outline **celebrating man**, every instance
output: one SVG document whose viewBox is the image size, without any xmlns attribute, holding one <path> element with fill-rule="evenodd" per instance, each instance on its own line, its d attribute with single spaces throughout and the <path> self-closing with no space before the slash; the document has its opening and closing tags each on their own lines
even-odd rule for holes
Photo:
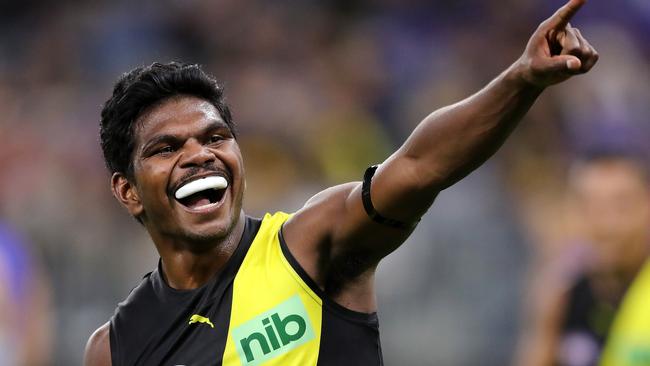
<svg viewBox="0 0 650 366">
<path fill-rule="evenodd" d="M 522 56 L 484 89 L 465 100 L 432 113 L 419 124 L 405 143 L 382 164 L 367 169 L 362 181 L 343 184 L 318 193 L 294 214 L 267 214 L 262 220 L 251 218 L 242 211 L 245 182 L 245 171 L 230 113 L 218 84 L 195 65 L 157 64 L 131 71 L 120 78 L 102 112 L 101 141 L 115 197 L 148 231 L 160 255 L 159 267 L 149 274 L 118 307 L 114 316 L 91 336 L 86 349 L 85 365 L 375 365 L 382 364 L 373 281 L 377 264 L 408 237 L 439 192 L 466 176 L 494 153 L 545 88 L 592 69 L 599 56 L 569 21 L 586 0 L 571 0 L 535 30 Z"/>
</svg>

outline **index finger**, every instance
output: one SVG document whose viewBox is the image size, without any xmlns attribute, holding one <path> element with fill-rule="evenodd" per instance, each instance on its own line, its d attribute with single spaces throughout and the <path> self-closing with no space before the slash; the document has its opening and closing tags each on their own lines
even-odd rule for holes
<svg viewBox="0 0 650 366">
<path fill-rule="evenodd" d="M 578 11 L 586 2 L 588 0 L 568 0 L 570 1 L 557 10 L 551 17 L 547 19 L 546 23 L 549 29 L 557 29 L 564 28 Z"/>
</svg>

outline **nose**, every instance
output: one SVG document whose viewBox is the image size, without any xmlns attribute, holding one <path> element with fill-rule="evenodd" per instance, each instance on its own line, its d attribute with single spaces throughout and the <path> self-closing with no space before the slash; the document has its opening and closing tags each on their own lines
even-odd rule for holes
<svg viewBox="0 0 650 366">
<path fill-rule="evenodd" d="M 182 155 L 181 160 L 179 164 L 181 168 L 195 167 L 199 167 L 204 166 L 208 163 L 216 161 L 216 157 L 212 151 L 195 139 L 190 139 L 186 141 L 183 147 Z"/>
</svg>

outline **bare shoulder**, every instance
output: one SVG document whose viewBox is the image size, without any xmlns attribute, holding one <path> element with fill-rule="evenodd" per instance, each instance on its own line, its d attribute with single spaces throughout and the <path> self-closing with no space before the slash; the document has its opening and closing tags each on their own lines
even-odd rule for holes
<svg viewBox="0 0 650 366">
<path fill-rule="evenodd" d="M 296 212 L 294 216 L 285 224 L 284 229 L 286 231 L 299 233 L 301 238 L 308 233 L 320 232 L 332 224 L 333 217 L 345 210 L 346 201 L 352 192 L 356 187 L 360 187 L 360 182 L 351 182 L 328 188 L 318 193 L 308 200 L 302 208 Z"/>
<path fill-rule="evenodd" d="M 110 337 L 110 323 L 107 322 L 95 331 L 88 340 L 85 351 L 84 360 L 84 366 L 111 366 Z"/>
<path fill-rule="evenodd" d="M 317 264 L 322 261 L 319 257 L 324 254 L 323 247 L 332 241 L 332 230 L 336 225 L 336 219 L 342 217 L 345 211 L 346 199 L 360 182 L 354 182 L 328 188 L 309 199 L 302 208 L 283 225 L 283 236 L 288 247 L 293 255 L 309 275 L 319 284 L 324 279 L 318 274 Z"/>
<path fill-rule="evenodd" d="M 355 188 L 360 186 L 360 182 L 352 182 L 328 188 L 320 192 L 307 201 L 303 207 L 295 213 L 293 217 L 287 221 L 283 227 L 283 233 L 288 243 L 302 242 L 302 246 L 312 246 L 322 242 L 326 237 L 330 236 L 332 227 L 336 226 L 336 221 L 345 213 L 348 198 L 352 193 Z M 292 240 L 295 238 L 300 240 Z"/>
</svg>

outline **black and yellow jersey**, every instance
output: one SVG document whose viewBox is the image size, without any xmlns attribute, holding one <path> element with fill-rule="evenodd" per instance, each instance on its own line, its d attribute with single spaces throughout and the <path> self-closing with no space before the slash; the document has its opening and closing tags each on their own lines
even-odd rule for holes
<svg viewBox="0 0 650 366">
<path fill-rule="evenodd" d="M 168 365 L 172 366 L 219 365 L 283 365 L 287 366 L 328 365 L 382 365 L 382 359 L 376 313 L 368 314 L 351 311 L 330 300 L 308 276 L 290 253 L 282 237 L 281 226 L 291 216 L 283 212 L 272 215 L 268 214 L 261 220 L 247 217 L 242 239 L 223 270 L 202 287 L 191 290 L 176 290 L 165 284 L 160 267 L 145 276 L 143 280 L 118 307 L 110 323 L 110 344 L 113 365 Z"/>
<path fill-rule="evenodd" d="M 602 366 L 650 366 L 650 260 L 648 260 L 637 276 L 624 298 L 609 335 L 600 364 Z"/>
</svg>

